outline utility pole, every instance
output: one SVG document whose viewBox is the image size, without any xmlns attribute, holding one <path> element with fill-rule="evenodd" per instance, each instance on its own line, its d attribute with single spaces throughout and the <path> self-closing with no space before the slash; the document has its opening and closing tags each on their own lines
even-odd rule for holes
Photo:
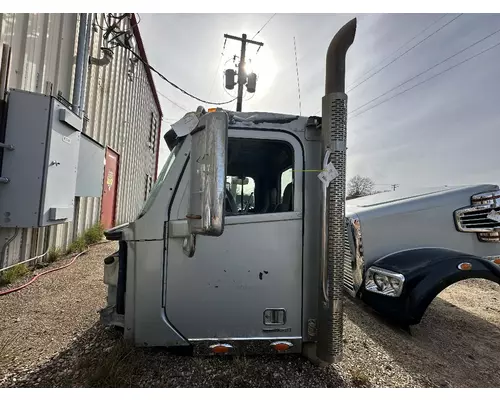
<svg viewBox="0 0 500 400">
<path fill-rule="evenodd" d="M 226 34 L 223 35 L 227 39 L 236 40 L 241 42 L 241 48 L 240 59 L 238 67 L 238 86 L 237 107 L 236 111 L 242 111 L 243 89 L 246 82 L 247 78 L 244 68 L 245 64 L 246 48 L 247 43 L 257 45 L 260 47 L 264 45 L 262 42 L 259 42 L 248 39 L 246 34 L 242 34 L 242 38 Z"/>
<path fill-rule="evenodd" d="M 393 189 L 394 192 L 398 186 L 399 188 L 399 184 L 391 184 L 391 185 Z"/>
</svg>

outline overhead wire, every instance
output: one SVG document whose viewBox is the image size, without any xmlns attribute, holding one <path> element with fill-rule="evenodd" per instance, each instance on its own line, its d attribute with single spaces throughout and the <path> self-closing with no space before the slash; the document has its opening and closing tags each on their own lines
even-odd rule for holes
<svg viewBox="0 0 500 400">
<path fill-rule="evenodd" d="M 276 13 L 272 15 L 267 21 L 257 32 L 252 38 L 251 40 L 255 39 L 256 36 L 261 33 L 261 32 L 274 17 L 277 13 Z"/>
<path fill-rule="evenodd" d="M 394 95 L 378 103 L 373 106 L 366 109 L 351 117 L 351 119 L 363 114 L 368 111 L 381 105 L 391 100 L 396 97 L 405 93 L 443 74 L 471 60 L 495 48 L 500 45 L 500 42 L 499 42 L 492 46 L 491 46 L 484 50 L 446 69 L 418 83 L 405 90 Z"/>
<path fill-rule="evenodd" d="M 202 99 L 194 95 L 183 89 L 179 86 L 167 78 L 160 72 L 143 59 L 142 57 L 129 47 L 128 47 L 123 44 L 119 43 L 118 45 L 129 51 L 132 54 L 140 61 L 142 62 L 144 66 L 156 73 L 159 77 L 184 94 L 202 103 L 213 105 L 225 105 L 234 102 L 236 98 L 223 102 L 214 102 Z M 102 29 L 102 28 L 98 25 Z"/>
<path fill-rule="evenodd" d="M 379 62 L 374 65 L 365 72 L 362 74 L 352 82 L 349 86 L 351 86 L 355 84 L 361 79 L 380 65 L 387 60 L 393 56 L 419 36 L 426 31 L 431 27 L 444 18 L 449 14 L 444 14 L 444 15 L 433 21 L 432 23 L 408 40 L 403 44 L 384 58 Z"/>
<path fill-rule="evenodd" d="M 361 109 L 382 97 L 391 92 L 395 90 L 409 82 L 419 77 L 442 64 L 467 50 L 500 32 L 500 29 L 499 29 L 490 34 L 471 44 L 466 47 L 443 60 L 437 63 L 416 75 L 410 78 L 376 97 L 372 99 L 366 103 L 353 110 L 348 113 L 351 114 Z"/>
<path fill-rule="evenodd" d="M 430 34 L 425 37 L 407 50 L 382 67 L 354 86 L 345 92 L 348 93 L 352 91 L 364 83 L 392 64 L 426 41 L 456 20 L 464 14 L 460 14 Z"/>
<path fill-rule="evenodd" d="M 194 95 L 183 89 L 176 84 L 171 81 L 155 68 L 153 67 L 140 57 L 136 52 L 129 48 L 120 44 L 123 47 L 129 51 L 147 67 L 157 74 L 161 78 L 175 88 L 180 91 L 184 94 L 196 100 L 206 104 L 217 105 L 223 105 L 228 104 L 234 102 L 236 98 L 223 102 L 215 102 L 202 99 Z"/>
<path fill-rule="evenodd" d="M 217 77 L 221 63 L 222 60 L 224 56 L 224 53 L 227 41 L 227 38 L 225 38 L 223 45 L 222 51 L 219 60 L 214 76 L 210 90 L 208 97 L 210 97 L 211 94 Z"/>
<path fill-rule="evenodd" d="M 177 107 L 187 112 L 189 111 L 184 107 L 180 105 L 171 99 L 169 97 L 158 91 L 157 92 L 160 96 L 164 98 Z"/>
<path fill-rule="evenodd" d="M 347 89 L 346 93 L 350 92 L 362 84 L 367 81 L 387 67 L 417 47 L 425 41 L 443 29 L 450 24 L 463 15 L 463 13 L 461 13 L 424 38 L 413 46 L 382 67 L 382 68 L 376 71 L 365 79 L 353 87 Z M 427 30 L 433 25 L 443 18 L 448 14 L 444 14 L 446 15 L 438 19 L 431 24 L 414 37 L 408 41 L 406 44 L 410 43 L 414 38 L 419 36 L 419 35 Z M 390 54 L 396 54 L 404 45 L 399 47 L 396 51 Z M 320 109 L 313 114 L 317 114 L 322 110 Z M 359 78 L 354 81 L 355 82 L 359 80 Z"/>
<path fill-rule="evenodd" d="M 94 16 L 94 24 L 102 30 L 100 31 L 104 31 L 107 29 L 105 29 L 99 24 L 97 16 L 98 15 L 97 12 Z M 106 21 L 106 17 L 104 17 L 105 22 Z"/>
<path fill-rule="evenodd" d="M 133 29 L 133 28 L 137 27 L 142 20 L 142 19 L 139 14 L 140 13 L 135 13 L 139 16 L 139 20 L 136 23 L 136 24 L 129 26 L 129 28 L 120 32 L 119 32 L 109 41 L 115 41 L 121 36 L 127 33 Z M 115 45 L 113 48 L 118 46 L 119 45 Z M 116 18 L 115 16 L 114 18 Z"/>
</svg>

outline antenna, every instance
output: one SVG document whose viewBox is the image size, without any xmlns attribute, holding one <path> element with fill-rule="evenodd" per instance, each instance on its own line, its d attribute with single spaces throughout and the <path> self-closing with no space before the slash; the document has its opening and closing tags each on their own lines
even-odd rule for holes
<svg viewBox="0 0 500 400">
<path fill-rule="evenodd" d="M 296 46 L 296 42 L 295 37 L 293 37 L 294 45 L 295 60 L 296 68 L 297 79 L 298 93 L 299 110 L 299 114 L 301 117 L 301 100 L 300 87 L 299 74 L 298 63 Z"/>
</svg>

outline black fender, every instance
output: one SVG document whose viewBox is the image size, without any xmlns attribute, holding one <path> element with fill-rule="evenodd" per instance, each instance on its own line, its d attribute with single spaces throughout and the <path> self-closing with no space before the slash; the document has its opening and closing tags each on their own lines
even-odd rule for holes
<svg viewBox="0 0 500 400">
<path fill-rule="evenodd" d="M 406 278 L 400 297 L 390 297 L 365 290 L 364 283 L 361 289 L 361 296 L 362 300 L 381 314 L 403 325 L 414 325 L 419 323 L 429 305 L 438 294 L 447 287 L 462 280 L 473 278 L 483 278 L 500 284 L 500 266 L 480 257 L 452 250 L 440 248 L 420 248 L 401 251 L 382 257 L 371 265 L 380 268 L 401 274 Z M 458 265 L 462 263 L 468 263 L 472 266 L 470 270 L 459 270 Z"/>
</svg>

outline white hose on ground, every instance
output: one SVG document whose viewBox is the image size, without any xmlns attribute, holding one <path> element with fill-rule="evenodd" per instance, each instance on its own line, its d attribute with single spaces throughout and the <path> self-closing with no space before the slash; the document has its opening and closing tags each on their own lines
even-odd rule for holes
<svg viewBox="0 0 500 400">
<path fill-rule="evenodd" d="M 36 256 L 26 260 L 22 261 L 19 262 L 3 268 L 1 270 L 0 268 L 0 272 L 2 272 L 9 269 L 22 264 L 33 261 L 40 258 L 45 256 L 49 251 L 49 249 L 47 249 L 43 254 Z"/>
</svg>

